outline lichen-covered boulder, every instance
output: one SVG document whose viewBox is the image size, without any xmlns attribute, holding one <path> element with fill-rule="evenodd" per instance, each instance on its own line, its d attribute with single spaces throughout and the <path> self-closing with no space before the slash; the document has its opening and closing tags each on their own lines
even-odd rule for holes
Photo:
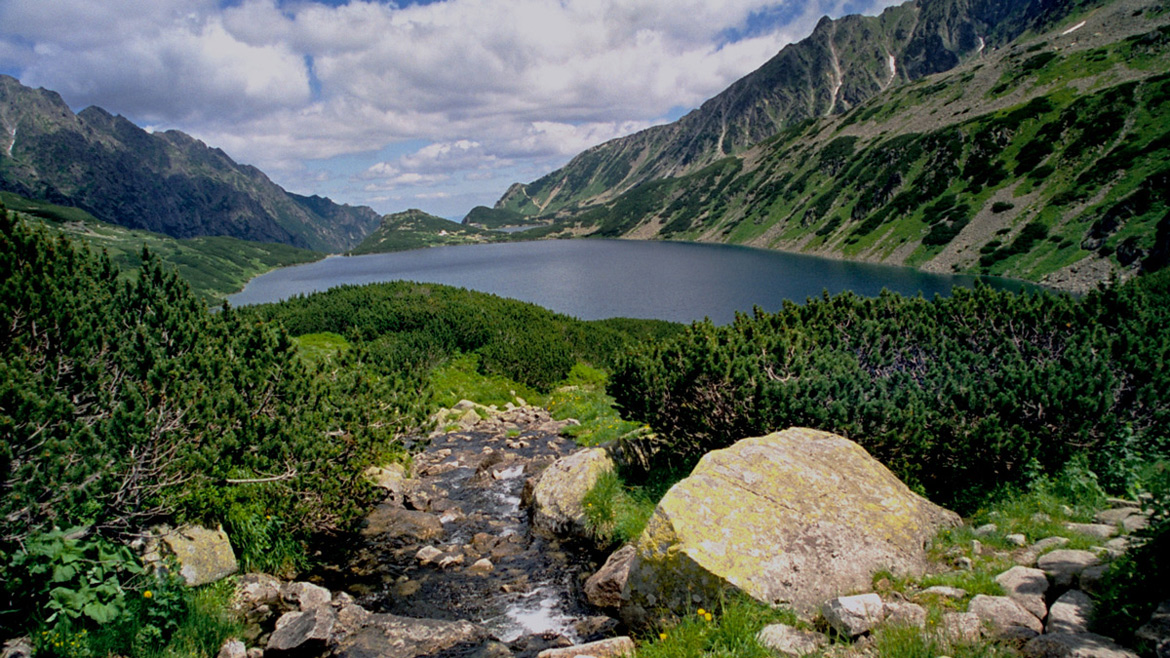
<svg viewBox="0 0 1170 658">
<path fill-rule="evenodd" d="M 793 428 L 763 437 L 747 439 L 704 456 L 691 475 L 674 486 L 660 502 L 640 539 L 623 596 L 622 617 L 630 625 L 641 626 L 655 622 L 658 607 L 682 614 L 701 605 L 711 607 L 723 589 L 737 589 L 764 603 L 788 605 L 807 614 L 827 599 L 870 586 L 872 574 L 881 569 L 917 576 L 926 569 L 925 546 L 939 528 L 958 525 L 960 517 L 918 496 L 856 443 L 826 432 L 802 428 Z"/>
<path fill-rule="evenodd" d="M 602 474 L 614 470 L 614 463 L 607 451 L 601 448 L 589 448 L 572 453 L 554 462 L 543 471 L 535 485 L 532 495 L 532 524 L 537 530 L 556 536 L 581 535 L 586 529 L 586 517 L 582 500 L 587 492 L 594 486 Z"/>
<path fill-rule="evenodd" d="M 194 587 L 217 581 L 238 572 L 238 564 L 228 537 L 221 527 L 214 530 L 198 526 L 184 526 L 175 530 L 161 528 L 160 537 L 168 552 L 174 555 L 180 566 L 180 572 L 187 585 Z"/>
</svg>

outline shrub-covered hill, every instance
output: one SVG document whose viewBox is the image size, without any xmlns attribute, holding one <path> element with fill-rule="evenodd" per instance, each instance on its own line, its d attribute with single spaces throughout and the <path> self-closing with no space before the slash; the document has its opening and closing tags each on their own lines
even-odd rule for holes
<svg viewBox="0 0 1170 658">
<path fill-rule="evenodd" d="M 554 224 L 525 234 L 681 239 L 726 242 L 919 267 L 930 271 L 1004 275 L 1083 292 L 1106 280 L 1161 269 L 1170 257 L 1170 233 L 1167 173 L 1170 163 L 1170 15 L 1162 3 L 1111 3 L 1066 19 L 1044 34 L 1028 33 L 1007 47 L 982 52 L 947 72 L 890 87 L 838 116 L 791 124 L 765 141 L 684 175 L 656 177 L 617 195 L 581 201 L 545 213 L 529 212 Z"/>
<path fill-rule="evenodd" d="M 1135 465 L 1170 460 L 1170 336 L 1170 270 L 1076 299 L 1060 295 L 1003 293 L 984 287 L 930 300 L 886 294 L 868 300 L 848 293 L 786 306 L 778 312 L 739 317 L 730 327 L 698 322 L 674 340 L 632 353 L 617 367 L 609 388 L 628 419 L 648 423 L 662 438 L 662 462 L 685 469 L 706 452 L 737 440 L 792 426 L 821 428 L 853 439 L 934 500 L 961 508 L 992 489 L 1058 470 L 1071 458 L 1081 454 L 1112 489 L 1125 489 L 1127 474 Z"/>
<path fill-rule="evenodd" d="M 434 246 L 468 244 L 502 241 L 508 238 L 506 234 L 457 223 L 414 209 L 384 216 L 380 225 L 357 246 L 350 251 L 351 255 L 392 252 Z"/>
</svg>

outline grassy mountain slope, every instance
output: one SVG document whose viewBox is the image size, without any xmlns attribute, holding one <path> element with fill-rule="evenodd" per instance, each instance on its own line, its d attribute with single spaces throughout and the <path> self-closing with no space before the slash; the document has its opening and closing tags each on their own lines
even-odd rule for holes
<svg viewBox="0 0 1170 658">
<path fill-rule="evenodd" d="M 1041 29 L 1081 6 L 1096 4 L 1097 0 L 914 0 L 873 17 L 852 15 L 836 20 L 822 19 L 810 37 L 786 47 L 764 65 L 678 121 L 609 142 L 585 151 L 563 168 L 529 184 L 512 186 L 496 207 L 531 215 L 592 205 L 647 181 L 689 174 L 770 137 L 782 129 L 806 119 L 841 114 L 894 86 L 950 69 L 1029 30 Z"/>
<path fill-rule="evenodd" d="M 130 229 L 101 221 L 79 209 L 32 201 L 0 191 L 0 202 L 32 224 L 39 223 L 57 233 L 62 234 L 98 252 L 105 252 L 123 279 L 136 279 L 142 265 L 142 252 L 144 248 L 166 269 L 176 269 L 197 296 L 210 304 L 216 304 L 228 295 L 241 289 L 249 279 L 274 268 L 322 259 L 324 254 L 283 244 L 252 242 L 224 236 L 208 236 L 180 239 L 146 231 Z"/>
<path fill-rule="evenodd" d="M 92 106 L 75 115 L 56 92 L 25 87 L 12 77 L 0 77 L 0 190 L 47 202 L 80 208 L 106 222 L 183 238 L 207 235 L 223 235 L 263 242 L 276 242 L 326 251 L 337 251 L 353 246 L 377 225 L 378 215 L 369 208 L 338 205 L 326 199 L 288 194 L 255 167 L 237 164 L 227 154 L 178 131 L 150 134 L 124 118 Z"/>
<path fill-rule="evenodd" d="M 434 246 L 481 243 L 503 241 L 509 238 L 506 234 L 492 231 L 465 224 L 460 224 L 415 209 L 384 216 L 381 225 L 360 244 L 348 253 L 355 255 L 399 251 Z"/>
<path fill-rule="evenodd" d="M 543 235 L 565 234 L 720 241 L 919 267 L 931 271 L 1002 274 L 1081 291 L 1111 277 L 1162 268 L 1170 255 L 1170 222 L 1167 218 L 1170 161 L 1170 16 L 1163 3 L 1121 0 L 1071 17 L 1040 34 L 1029 35 L 946 72 L 892 88 L 841 115 L 798 123 L 752 148 L 687 175 L 645 182 L 603 204 L 555 213 L 556 226 L 535 231 Z"/>
</svg>

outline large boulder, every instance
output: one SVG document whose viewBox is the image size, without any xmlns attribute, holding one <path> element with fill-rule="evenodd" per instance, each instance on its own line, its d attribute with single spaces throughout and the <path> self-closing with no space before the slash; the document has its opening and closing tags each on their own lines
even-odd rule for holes
<svg viewBox="0 0 1170 658">
<path fill-rule="evenodd" d="M 603 473 L 613 471 L 614 463 L 604 448 L 588 448 L 573 453 L 554 462 L 542 472 L 532 492 L 532 525 L 539 531 L 556 536 L 579 535 L 585 533 L 586 517 L 582 500 L 587 492 L 594 486 Z"/>
<path fill-rule="evenodd" d="M 635 546 L 628 544 L 610 555 L 603 567 L 596 573 L 587 579 L 584 589 L 586 597 L 590 604 L 600 608 L 608 608 L 619 609 L 621 604 L 621 593 L 627 580 L 630 566 L 636 552 Z"/>
<path fill-rule="evenodd" d="M 490 634 L 482 627 L 466 621 L 449 621 L 409 618 L 386 614 L 373 614 L 368 617 L 361 628 L 339 639 L 333 653 L 340 658 L 412 658 L 435 655 L 459 647 L 468 647 L 482 644 L 490 639 Z"/>
<path fill-rule="evenodd" d="M 640 539 L 623 596 L 622 617 L 634 627 L 654 623 L 659 607 L 681 614 L 700 605 L 712 606 L 723 589 L 737 589 L 766 604 L 786 604 L 803 613 L 812 613 L 822 601 L 868 587 L 874 572 L 884 568 L 900 574 L 921 575 L 927 566 L 925 546 L 939 528 L 958 525 L 960 517 L 918 496 L 856 443 L 826 432 L 802 428 L 793 428 L 766 436 L 742 440 L 728 448 L 706 454 L 689 477 L 675 485 L 660 502 Z"/>
<path fill-rule="evenodd" d="M 164 526 L 155 530 L 161 542 L 161 546 L 156 542 L 152 542 L 143 560 L 149 563 L 157 560 L 159 555 L 172 554 L 178 562 L 180 574 L 188 585 L 194 587 L 214 582 L 238 572 L 238 564 L 228 537 L 221 527 L 214 530 L 198 526 L 187 525 L 174 530 Z"/>
</svg>

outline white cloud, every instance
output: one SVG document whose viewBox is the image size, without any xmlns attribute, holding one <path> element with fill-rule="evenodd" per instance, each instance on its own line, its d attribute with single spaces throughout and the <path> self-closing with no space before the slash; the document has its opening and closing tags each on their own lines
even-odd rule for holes
<svg viewBox="0 0 1170 658">
<path fill-rule="evenodd" d="M 845 0 L 451 0 L 401 7 L 385 0 L 353 0 L 336 7 L 309 0 L 245 0 L 225 9 L 218 0 L 0 0 L 0 69 L 15 72 L 25 83 L 56 89 L 74 106 L 93 104 L 163 128 L 179 128 L 246 161 L 312 189 L 304 161 L 374 153 L 393 143 L 419 139 L 433 143 L 376 170 L 365 165 L 350 173 L 378 190 L 444 183 L 488 180 L 492 173 L 560 162 L 593 144 L 651 126 L 674 107 L 694 107 L 766 61 L 786 43 L 804 36 L 823 12 L 839 14 Z M 751 37 L 727 43 L 727 33 L 748 27 L 753 15 L 781 7 L 789 23 L 745 30 Z M 893 0 L 867 0 L 874 11 Z"/>
</svg>

